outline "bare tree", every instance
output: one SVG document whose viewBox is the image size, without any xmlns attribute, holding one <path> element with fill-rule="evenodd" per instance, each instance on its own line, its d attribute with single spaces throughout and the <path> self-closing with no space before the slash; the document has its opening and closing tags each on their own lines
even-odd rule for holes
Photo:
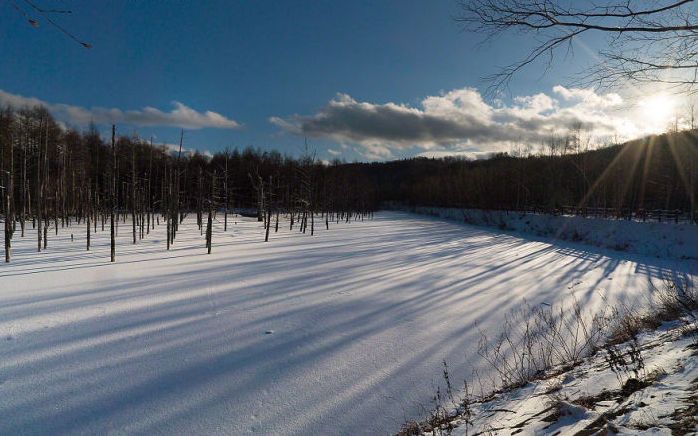
<svg viewBox="0 0 698 436">
<path fill-rule="evenodd" d="M 152 169 L 153 151 L 154 149 L 153 144 L 153 140 L 152 135 L 150 139 L 149 156 L 148 170 L 147 181 L 147 189 L 146 193 L 147 197 L 147 224 L 146 233 L 149 234 L 151 229 L 152 211 L 152 194 L 151 190 L 152 178 Z"/>
<path fill-rule="evenodd" d="M 36 181 L 36 189 L 37 193 L 36 197 L 36 201 L 37 236 L 37 251 L 41 253 L 42 235 L 42 224 L 43 216 L 42 218 L 43 200 L 43 182 L 44 172 L 42 162 L 42 156 L 41 137 L 37 144 L 37 158 Z M 49 121 L 47 117 L 45 128 L 45 136 L 44 141 L 45 145 L 44 149 L 47 153 L 48 143 L 48 125 Z M 44 121 L 42 116 L 42 122 Z"/>
<path fill-rule="evenodd" d="M 80 39 L 72 32 L 57 22 L 55 16 L 61 14 L 71 14 L 73 11 L 62 9 L 46 9 L 39 6 L 32 1 L 28 0 L 21 1 L 12 1 L 8 2 L 13 9 L 34 28 L 39 28 L 41 20 L 45 21 L 50 25 L 62 33 L 67 37 L 87 49 L 92 48 L 92 44 Z"/>
<path fill-rule="evenodd" d="M 272 199 L 273 195 L 272 184 L 272 178 L 270 175 L 267 193 L 268 198 L 266 202 L 266 213 L 265 226 L 266 230 L 265 237 L 265 242 L 268 242 L 271 224 L 272 208 Z"/>
<path fill-rule="evenodd" d="M 171 237 L 170 244 L 174 243 L 174 241 L 181 220 L 180 215 L 180 176 L 182 171 L 180 167 L 182 155 L 184 129 L 182 129 L 180 133 L 179 151 L 178 152 L 176 166 L 174 183 L 175 183 L 173 207 L 174 206 L 172 223 L 171 232 L 172 232 Z"/>
<path fill-rule="evenodd" d="M 212 236 L 213 216 L 215 197 L 215 190 L 216 172 L 214 171 L 211 177 L 211 188 L 210 197 L 208 201 L 208 214 L 206 232 L 206 240 L 207 254 L 211 254 L 212 246 Z"/>
<path fill-rule="evenodd" d="M 87 190 L 87 203 L 86 226 L 86 251 L 90 251 L 91 237 L 91 228 L 90 224 L 91 212 L 91 198 L 90 183 L 88 183 Z"/>
<path fill-rule="evenodd" d="M 137 182 L 135 164 L 136 166 L 135 149 L 136 145 L 135 140 L 131 145 L 131 186 L 131 201 L 132 223 L 132 234 L 133 244 L 137 244 L 136 235 L 136 211 L 137 205 L 136 196 Z"/>
<path fill-rule="evenodd" d="M 570 51 L 574 40 L 587 33 L 603 33 L 609 35 L 608 48 L 599 51 L 599 61 L 580 76 L 580 83 L 611 87 L 629 80 L 639 82 L 663 83 L 685 92 L 693 92 L 698 81 L 698 20 L 692 0 L 617 0 L 606 2 L 602 5 L 595 2 L 544 0 L 461 0 L 462 13 L 457 19 L 468 29 L 482 33 L 491 38 L 512 30 L 532 35 L 536 43 L 531 51 L 520 60 L 504 68 L 490 78 L 495 88 L 506 86 L 516 73 L 538 60 L 546 60 L 549 67 L 557 51 Z"/>
<path fill-rule="evenodd" d="M 112 163 L 112 179 L 110 197 L 111 198 L 110 205 L 110 244 L 111 262 L 115 262 L 115 221 L 116 199 L 116 181 L 117 177 L 116 170 L 116 158 L 115 135 L 116 130 L 114 125 L 112 125 L 111 145 Z"/>
<path fill-rule="evenodd" d="M 228 222 L 229 195 L 228 181 L 229 177 L 228 172 L 228 168 L 230 155 L 230 151 L 227 147 L 224 153 L 225 162 L 224 163 L 224 179 L 223 183 L 224 195 L 224 232 L 227 232 Z"/>
<path fill-rule="evenodd" d="M 8 144 L 9 153 L 8 170 L 5 170 L 6 182 L 4 187 L 5 195 L 5 230 L 4 228 L 5 236 L 5 262 L 9 264 L 11 257 L 11 241 L 13 234 L 14 215 L 13 212 L 13 176 L 14 178 L 13 169 L 13 142 L 11 139 Z"/>
<path fill-rule="evenodd" d="M 258 222 L 262 222 L 264 219 L 264 201 L 265 197 L 264 184 L 263 180 L 259 173 L 259 169 L 255 167 L 255 172 L 254 177 L 251 172 L 247 174 L 256 194 L 257 202 L 257 218 Z"/>
</svg>

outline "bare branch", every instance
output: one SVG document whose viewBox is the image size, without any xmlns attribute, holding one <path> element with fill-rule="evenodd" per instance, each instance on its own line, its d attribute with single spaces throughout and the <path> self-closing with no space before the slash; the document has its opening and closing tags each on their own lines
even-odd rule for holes
<svg viewBox="0 0 698 436">
<path fill-rule="evenodd" d="M 65 35 L 85 48 L 92 48 L 92 44 L 84 41 L 52 19 L 51 14 L 71 14 L 73 11 L 58 9 L 45 9 L 39 6 L 31 0 L 21 0 L 27 5 L 36 13 L 40 15 L 45 21 Z M 15 0 L 10 0 L 12 7 L 21 15 L 26 19 L 29 24 L 36 28 L 39 28 L 39 21 L 31 16 L 23 9 L 19 5 Z"/>
<path fill-rule="evenodd" d="M 556 51 L 566 45 L 569 50 L 574 39 L 585 32 L 599 32 L 609 35 L 609 50 L 599 52 L 601 61 L 584 76 L 586 80 L 592 79 L 599 84 L 616 84 L 622 79 L 682 85 L 692 89 L 695 84 L 695 72 L 698 68 L 698 19 L 693 10 L 693 0 L 665 1 L 634 0 L 616 1 L 603 6 L 592 4 L 583 9 L 573 6 L 561 6 L 562 2 L 551 0 L 462 0 L 461 5 L 463 14 L 455 19 L 462 23 L 466 29 L 473 30 L 492 38 L 508 31 L 517 31 L 534 35 L 539 42 L 523 59 L 506 67 L 489 78 L 495 89 L 507 85 L 516 73 L 543 57 L 547 58 L 547 68 L 551 65 Z"/>
</svg>

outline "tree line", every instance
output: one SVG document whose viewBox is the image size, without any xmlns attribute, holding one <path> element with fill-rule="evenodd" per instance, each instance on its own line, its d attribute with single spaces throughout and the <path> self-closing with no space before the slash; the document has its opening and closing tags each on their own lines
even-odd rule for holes
<svg viewBox="0 0 698 436">
<path fill-rule="evenodd" d="M 698 130 L 680 131 L 594 149 L 582 140 L 579 131 L 563 136 L 552 136 L 538 154 L 520 147 L 509 153 L 499 153 L 487 159 L 471 160 L 455 157 L 436 159 L 418 158 L 372 163 L 320 162 L 309 151 L 296 158 L 250 148 L 220 151 L 212 156 L 184 152 L 184 131 L 177 146 L 156 145 L 150 140 L 117 134 L 115 128 L 104 138 L 93 126 L 84 131 L 62 128 L 45 108 L 7 109 L 0 111 L 0 187 L 7 262 L 10 258 L 11 240 L 17 234 L 23 237 L 30 231 L 36 235 L 38 252 L 47 247 L 50 233 L 77 222 L 86 222 L 86 250 L 90 249 L 91 233 L 108 226 L 113 234 L 129 215 L 134 245 L 160 223 L 167 227 L 167 249 L 173 244 L 182 221 L 189 214 L 193 214 L 210 253 L 213 221 L 219 218 L 227 232 L 232 211 L 255 216 L 264 226 L 267 241 L 272 228 L 278 232 L 280 214 L 289 221 L 289 227 L 313 234 L 317 225 L 329 227 L 329 222 L 365 216 L 388 202 L 404 205 L 514 210 L 540 209 L 551 212 L 565 207 L 610 209 L 619 215 L 656 209 L 685 211 L 695 220 L 698 171 Z M 115 258 L 115 238 L 112 233 L 111 257 Z"/>
<path fill-rule="evenodd" d="M 219 216 L 226 232 L 229 226 L 229 216 L 233 211 L 253 213 L 265 225 L 267 241 L 272 227 L 278 232 L 280 213 L 290 218 L 290 228 L 313 234 L 317 225 L 328 227 L 331 220 L 347 220 L 365 216 L 374 210 L 378 203 L 371 185 L 356 172 L 336 165 L 323 165 L 309 152 L 298 158 L 251 149 L 222 151 L 211 157 L 185 151 L 183 131 L 178 147 L 157 145 L 151 140 L 117 134 L 116 127 L 112 126 L 111 135 L 104 139 L 93 125 L 84 132 L 62 128 L 44 107 L 20 109 L 5 108 L 0 113 L 0 170 L 6 261 L 11 258 L 11 241 L 16 234 L 23 237 L 30 232 L 37 235 L 37 252 L 47 248 L 50 234 L 75 222 L 86 224 L 86 250 L 90 249 L 91 233 L 109 226 L 111 234 L 111 259 L 115 259 L 115 235 L 119 222 L 131 218 L 132 243 L 136 244 L 160 223 L 167 226 L 167 250 L 173 244 L 181 223 L 188 214 L 195 214 L 199 230 L 206 235 L 206 246 L 210 253 L 214 217 Z"/>
</svg>

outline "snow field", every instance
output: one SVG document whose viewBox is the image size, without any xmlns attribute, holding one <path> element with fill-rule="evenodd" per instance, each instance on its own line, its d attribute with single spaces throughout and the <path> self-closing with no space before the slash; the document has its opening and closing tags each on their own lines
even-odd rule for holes
<svg viewBox="0 0 698 436">
<path fill-rule="evenodd" d="M 496 333 L 507 312 L 526 301 L 530 304 L 551 303 L 574 298 L 591 312 L 609 303 L 642 300 L 650 282 L 667 277 L 691 278 L 698 273 L 697 261 L 644 256 L 551 239 L 528 240 L 524 236 L 399 212 L 381 212 L 371 221 L 318 225 L 314 237 L 288 231 L 287 223 L 264 244 L 261 224 L 241 217 L 225 235 L 219 222 L 215 226 L 212 255 L 206 255 L 205 245 L 193 218 L 185 221 L 172 250 L 166 252 L 164 223 L 137 245 L 131 245 L 130 222 L 120 224 L 116 264 L 109 263 L 109 230 L 95 234 L 92 251 L 84 252 L 84 227 L 50 233 L 48 250 L 36 254 L 36 233 L 14 240 L 13 262 L 0 266 L 0 434 L 81 434 L 115 432 L 142 433 L 378 434 L 396 431 L 406 419 L 424 417 L 445 359 L 455 382 L 469 376 L 473 367 L 488 375 L 477 355 L 478 330 Z"/>
</svg>

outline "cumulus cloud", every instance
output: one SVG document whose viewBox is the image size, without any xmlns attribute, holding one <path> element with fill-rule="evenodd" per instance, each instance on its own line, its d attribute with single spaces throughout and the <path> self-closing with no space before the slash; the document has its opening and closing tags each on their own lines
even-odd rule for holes
<svg viewBox="0 0 698 436">
<path fill-rule="evenodd" d="M 213 157 L 213 153 L 208 150 L 200 150 L 197 148 L 184 147 L 183 145 L 182 149 L 182 153 L 187 156 L 192 156 L 197 153 L 198 153 L 209 159 Z M 163 143 L 159 145 L 165 147 L 169 154 L 176 156 L 179 151 L 179 144 L 169 143 Z"/>
<path fill-rule="evenodd" d="M 576 101 L 591 107 L 591 106 L 603 108 L 615 107 L 620 105 L 623 103 L 623 99 L 617 93 L 611 93 L 600 95 L 590 89 L 574 88 L 566 88 L 560 85 L 553 87 L 553 92 L 557 94 L 565 100 L 570 101 Z"/>
<path fill-rule="evenodd" d="M 177 101 L 172 102 L 173 108 L 168 112 L 152 107 L 146 107 L 139 110 L 123 110 L 115 108 L 105 108 L 101 107 L 87 108 L 71 105 L 46 102 L 36 98 L 13 94 L 0 90 L 0 106 L 10 105 L 17 108 L 39 106 L 44 106 L 60 121 L 70 124 L 84 126 L 92 122 L 99 124 L 121 123 L 137 126 L 167 126 L 191 129 L 211 128 L 236 129 L 240 127 L 239 123 L 216 112 L 210 111 L 199 112 Z"/>
<path fill-rule="evenodd" d="M 393 103 L 377 104 L 358 102 L 346 94 L 338 94 L 328 105 L 315 115 L 306 117 L 298 116 L 287 119 L 272 117 L 269 121 L 290 132 L 315 137 L 326 137 L 338 140 L 347 140 L 352 142 L 367 143 L 382 141 L 392 145 L 430 144 L 456 140 L 477 132 L 486 121 L 476 106 L 476 101 L 455 96 L 450 100 L 440 97 L 430 97 L 424 101 L 425 109 L 418 109 Z M 458 105 L 457 111 L 451 110 Z"/>
<path fill-rule="evenodd" d="M 598 94 L 592 90 L 555 86 L 550 94 L 541 93 L 513 98 L 510 104 L 495 104 L 486 102 L 475 88 L 466 88 L 424 98 L 418 106 L 395 103 L 375 103 L 358 101 L 346 94 L 339 94 L 313 115 L 296 115 L 284 118 L 272 117 L 269 121 L 289 133 L 311 137 L 329 139 L 341 143 L 357 144 L 364 149 L 364 156 L 372 159 L 389 158 L 396 151 L 415 147 L 421 151 L 432 150 L 442 153 L 474 148 L 483 153 L 506 149 L 515 143 L 539 144 L 554 134 L 559 134 L 580 127 L 599 139 L 614 136 L 628 136 L 636 126 L 631 125 L 620 110 L 625 101 L 616 93 Z"/>
</svg>

